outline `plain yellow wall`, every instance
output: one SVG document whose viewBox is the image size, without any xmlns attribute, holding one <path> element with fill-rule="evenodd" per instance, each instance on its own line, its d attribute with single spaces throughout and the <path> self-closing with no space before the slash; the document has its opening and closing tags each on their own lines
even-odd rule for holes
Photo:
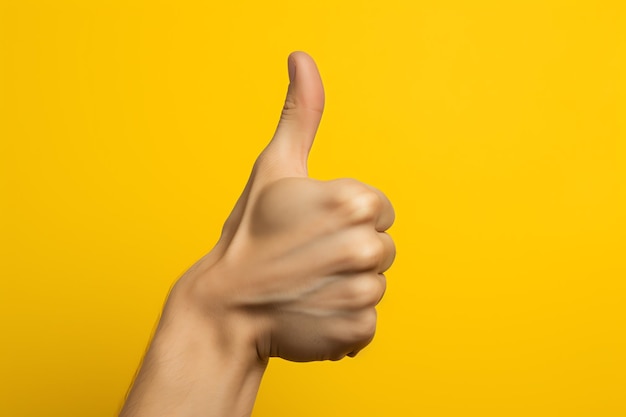
<svg viewBox="0 0 626 417">
<path fill-rule="evenodd" d="M 383 189 L 394 203 L 398 219 L 391 231 L 399 248 L 396 264 L 388 273 L 388 291 L 380 306 L 376 341 L 355 359 L 332 363 L 293 364 L 273 359 L 264 379 L 254 416 L 475 416 L 626 417 L 626 6 L 622 0 L 606 1 L 193 1 L 22 1 L 0 0 L 0 416 L 114 416 L 139 362 L 171 283 L 216 242 L 222 224 L 242 189 L 254 159 L 273 134 L 287 86 L 286 57 L 293 50 L 305 50 L 316 58 L 326 85 L 327 108 L 310 161 L 310 173 L 318 178 L 354 177 Z"/>
</svg>

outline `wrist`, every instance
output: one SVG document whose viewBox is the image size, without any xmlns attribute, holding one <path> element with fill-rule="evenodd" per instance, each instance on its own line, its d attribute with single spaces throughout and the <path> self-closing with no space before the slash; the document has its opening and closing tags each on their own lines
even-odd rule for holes
<svg viewBox="0 0 626 417">
<path fill-rule="evenodd" d="M 168 298 L 163 313 L 124 408 L 119 416 L 128 417 L 161 416 L 176 415 L 194 417 L 213 417 L 231 415 L 249 416 L 268 361 L 260 360 L 256 348 L 255 336 L 247 324 L 233 314 L 203 314 L 189 298 L 184 286 L 176 285 Z"/>
<path fill-rule="evenodd" d="M 272 323 L 264 306 L 251 303 L 245 290 L 232 284 L 239 281 L 246 272 L 233 272 L 233 264 L 224 262 L 212 251 L 183 275 L 173 287 L 165 307 L 162 321 L 166 322 L 171 320 L 183 322 L 192 321 L 200 327 L 207 327 L 227 353 L 236 348 L 246 347 L 248 351 L 245 356 L 251 356 L 264 363 L 269 359 L 270 338 Z"/>
<path fill-rule="evenodd" d="M 183 338 L 190 337 L 203 340 L 218 354 L 224 357 L 235 358 L 247 368 L 255 368 L 259 365 L 267 365 L 267 360 L 258 354 L 258 347 L 262 332 L 260 324 L 255 322 L 250 315 L 231 307 L 221 299 L 228 296 L 212 291 L 209 297 L 205 288 L 198 288 L 202 285 L 197 281 L 190 282 L 181 279 L 170 292 L 155 334 L 163 334 L 170 338 Z"/>
</svg>

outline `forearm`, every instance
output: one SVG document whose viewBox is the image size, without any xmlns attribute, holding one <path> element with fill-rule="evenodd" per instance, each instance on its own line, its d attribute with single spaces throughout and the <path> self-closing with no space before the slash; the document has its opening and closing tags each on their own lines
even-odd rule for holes
<svg viewBox="0 0 626 417">
<path fill-rule="evenodd" d="M 235 329 L 232 325 L 198 315 L 184 304 L 169 301 L 120 416 L 121 417 L 153 417 L 166 416 L 189 417 L 239 417 L 250 416 L 267 362 L 259 361 L 253 341 L 241 327 Z"/>
</svg>

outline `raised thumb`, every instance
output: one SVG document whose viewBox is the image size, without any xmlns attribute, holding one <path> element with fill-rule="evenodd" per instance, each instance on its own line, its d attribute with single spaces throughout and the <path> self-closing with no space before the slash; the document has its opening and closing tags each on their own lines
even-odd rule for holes
<svg viewBox="0 0 626 417">
<path fill-rule="evenodd" d="M 274 164 L 278 165 L 282 174 L 291 175 L 307 175 L 307 159 L 317 131 L 323 112 L 325 98 L 322 80 L 314 60 L 304 52 L 293 52 L 288 58 L 288 66 L 290 83 L 279 123 L 271 142 L 265 152 L 270 154 Z"/>
</svg>

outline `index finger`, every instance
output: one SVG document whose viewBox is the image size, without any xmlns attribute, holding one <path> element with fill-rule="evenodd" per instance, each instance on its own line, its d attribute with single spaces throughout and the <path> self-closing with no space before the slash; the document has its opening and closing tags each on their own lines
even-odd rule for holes
<svg viewBox="0 0 626 417">
<path fill-rule="evenodd" d="M 372 186 L 365 184 L 365 185 L 377 194 L 380 199 L 381 203 L 381 209 L 378 217 L 375 224 L 375 227 L 378 232 L 383 232 L 390 228 L 393 224 L 395 220 L 395 211 L 390 201 L 383 192 L 376 188 Z"/>
</svg>

